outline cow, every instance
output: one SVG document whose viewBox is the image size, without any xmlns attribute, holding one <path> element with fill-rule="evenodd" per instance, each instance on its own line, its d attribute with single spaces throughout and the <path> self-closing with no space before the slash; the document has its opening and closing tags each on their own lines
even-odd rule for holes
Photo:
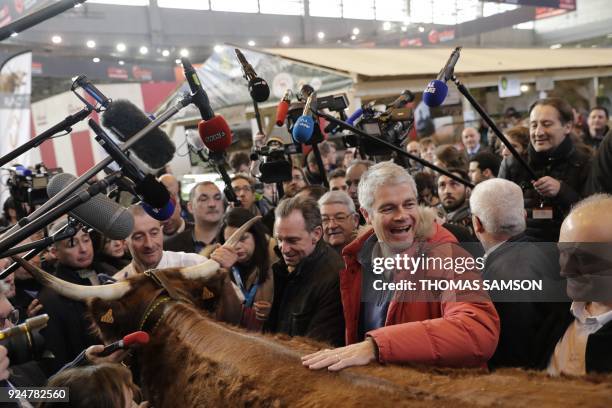
<svg viewBox="0 0 612 408">
<path fill-rule="evenodd" d="M 20 259 L 14 258 L 41 282 L 67 297 L 87 302 L 90 317 L 99 336 L 106 343 L 118 340 L 125 334 L 138 330 L 148 331 L 152 340 L 136 352 L 143 394 L 156 408 L 238 406 L 260 407 L 371 406 L 517 406 L 612 406 L 612 382 L 603 380 L 592 381 L 548 378 L 544 374 L 506 369 L 490 374 L 484 369 L 456 369 L 375 365 L 348 368 L 340 372 L 312 371 L 300 365 L 300 357 L 326 346 L 304 339 L 253 333 L 216 321 L 201 308 L 225 290 L 232 290 L 225 272 L 213 259 L 192 267 L 149 271 L 120 282 L 101 286 L 80 286 L 63 281 Z M 254 220 L 250 220 L 226 242 L 226 246 L 233 246 Z"/>
</svg>

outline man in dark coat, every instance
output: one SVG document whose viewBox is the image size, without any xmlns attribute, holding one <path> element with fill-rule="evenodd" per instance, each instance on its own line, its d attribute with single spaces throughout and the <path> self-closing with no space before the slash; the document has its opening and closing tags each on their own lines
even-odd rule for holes
<svg viewBox="0 0 612 408">
<path fill-rule="evenodd" d="M 60 295 L 48 288 L 43 288 L 39 295 L 40 302 L 43 306 L 43 312 L 49 314 L 49 321 L 46 328 L 41 331 L 47 347 L 55 357 L 49 374 L 53 374 L 66 363 L 72 360 L 84 349 L 94 344 L 99 344 L 99 340 L 91 333 L 91 324 L 86 318 L 86 305 L 82 302 L 71 300 Z M 97 273 L 92 269 L 93 257 L 93 249 L 89 233 L 80 230 L 73 238 L 55 243 L 51 249 L 57 260 L 55 275 L 65 281 L 81 285 L 90 285 L 99 284 Z M 52 228 L 52 232 L 62 226 L 61 222 Z"/>
<path fill-rule="evenodd" d="M 523 191 L 528 216 L 526 234 L 540 242 L 557 242 L 561 223 L 573 204 L 580 200 L 589 173 L 591 157 L 585 152 L 575 148 L 570 136 L 573 126 L 573 112 L 571 106 L 564 100 L 557 98 L 547 98 L 535 102 L 530 109 L 530 143 L 528 147 L 528 164 L 535 173 L 536 177 L 534 181 L 526 171 L 516 160 L 509 168 L 506 178 L 520 185 Z"/>
<path fill-rule="evenodd" d="M 344 265 L 341 257 L 322 238 L 321 216 L 316 202 L 310 198 L 304 199 L 295 197 L 281 201 L 275 212 L 276 218 L 274 232 L 280 251 L 282 259 L 273 265 L 274 281 L 274 297 L 270 315 L 265 327 L 268 331 L 285 333 L 292 336 L 305 336 L 337 346 L 344 344 L 344 324 L 339 285 L 339 273 Z"/>
<path fill-rule="evenodd" d="M 608 193 L 612 193 L 612 132 L 609 131 L 599 146 L 595 157 L 592 162 L 590 172 L 589 179 L 585 191 L 585 195 L 588 195 L 599 192 Z"/>
</svg>

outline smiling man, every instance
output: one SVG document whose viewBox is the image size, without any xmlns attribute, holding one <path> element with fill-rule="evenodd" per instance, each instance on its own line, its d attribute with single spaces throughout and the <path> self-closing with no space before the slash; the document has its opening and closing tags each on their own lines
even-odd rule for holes
<svg viewBox="0 0 612 408">
<path fill-rule="evenodd" d="M 281 201 L 275 212 L 274 233 L 282 259 L 273 265 L 274 283 L 274 293 L 272 307 L 265 329 L 272 332 L 279 332 L 294 336 L 304 336 L 335 345 L 343 345 L 344 326 L 339 285 L 339 272 L 343 267 L 341 257 L 321 239 L 323 234 L 321 223 L 321 215 L 316 202 L 310 198 L 294 197 Z"/>
<path fill-rule="evenodd" d="M 327 368 L 334 371 L 351 366 L 374 363 L 412 363 L 462 367 L 482 366 L 493 353 L 498 342 L 499 322 L 493 305 L 480 296 L 473 296 L 471 302 L 462 301 L 463 291 L 432 293 L 425 293 L 429 301 L 407 301 L 402 292 L 371 292 L 372 282 L 380 276 L 373 273 L 377 257 L 393 258 L 397 255 L 412 256 L 425 250 L 425 255 L 433 257 L 439 256 L 470 257 L 467 253 L 454 244 L 456 240 L 448 231 L 423 216 L 417 205 L 416 183 L 404 168 L 390 162 L 382 162 L 372 167 L 362 175 L 358 192 L 362 212 L 373 230 L 359 237 L 343 250 L 346 267 L 340 274 L 343 312 L 346 324 L 346 347 L 323 350 L 302 358 L 303 364 L 312 369 Z M 419 268 L 413 272 L 424 277 L 437 275 L 438 270 L 432 271 Z M 387 279 L 398 283 L 407 276 L 397 271 Z"/>
<path fill-rule="evenodd" d="M 529 110 L 529 121 L 530 143 L 528 147 L 528 163 L 538 179 L 534 180 L 516 160 L 510 166 L 506 177 L 522 187 L 525 200 L 525 207 L 528 214 L 526 234 L 539 241 L 548 242 L 557 242 L 562 221 L 569 212 L 572 205 L 580 200 L 589 173 L 591 156 L 587 153 L 575 147 L 570 136 L 573 128 L 573 109 L 565 100 L 558 98 L 549 98 L 536 101 Z"/>
</svg>

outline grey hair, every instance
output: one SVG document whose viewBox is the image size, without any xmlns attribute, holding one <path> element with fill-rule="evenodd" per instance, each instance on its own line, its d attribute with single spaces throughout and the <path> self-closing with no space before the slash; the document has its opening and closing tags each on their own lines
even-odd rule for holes
<svg viewBox="0 0 612 408">
<path fill-rule="evenodd" d="M 305 222 L 305 227 L 308 232 L 311 232 L 322 225 L 321 214 L 317 203 L 314 199 L 295 196 L 291 198 L 286 198 L 280 201 L 279 205 L 275 208 L 275 216 L 276 220 L 289 217 L 293 211 L 299 211 L 302 215 Z"/>
<path fill-rule="evenodd" d="M 338 204 L 345 205 L 349 210 L 351 214 L 356 212 L 355 204 L 350 196 L 346 192 L 342 191 L 331 191 L 324 194 L 318 201 L 319 207 L 325 205 L 334 204 Z"/>
<path fill-rule="evenodd" d="M 487 232 L 496 235 L 506 235 L 513 236 L 523 232 L 526 228 L 525 212 L 523 194 L 521 188 L 516 184 L 508 180 L 498 178 L 494 178 L 477 184 L 472 193 L 470 199 L 470 207 L 472 214 L 478 217 Z"/>
<path fill-rule="evenodd" d="M 390 161 L 384 161 L 370 167 L 361 177 L 358 188 L 358 199 L 361 207 L 371 214 L 373 205 L 375 200 L 376 192 L 381 186 L 393 186 L 402 184 L 406 184 L 411 187 L 416 197 L 418 196 L 416 184 L 413 177 L 402 167 Z"/>
</svg>

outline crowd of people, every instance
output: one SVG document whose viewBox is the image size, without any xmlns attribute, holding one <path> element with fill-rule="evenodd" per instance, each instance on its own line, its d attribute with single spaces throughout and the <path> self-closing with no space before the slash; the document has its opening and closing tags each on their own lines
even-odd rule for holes
<svg viewBox="0 0 612 408">
<path fill-rule="evenodd" d="M 572 106 L 560 98 L 536 100 L 522 120 L 503 131 L 514 149 L 530 167 L 528 171 L 508 148 L 475 128 L 464 128 L 459 143 L 438 145 L 434 136 L 407 142 L 406 151 L 445 169 L 474 187 L 412 161 L 407 169 L 391 161 L 366 161 L 353 150 L 338 158 L 335 145 L 327 140 L 319 145 L 325 172 L 321 172 L 312 153 L 300 164 L 294 162 L 290 180 L 283 182 L 284 195 L 279 201 L 274 186 L 262 186 L 248 174 L 251 164 L 247 154 L 234 154 L 229 161 L 234 170 L 231 185 L 242 205 L 227 202 L 220 188 L 211 181 L 193 185 L 186 201 L 181 198 L 179 181 L 170 173 L 159 178 L 178 204 L 169 220 L 161 222 L 149 216 L 137 203 L 128 208 L 134 218 L 134 229 L 125 241 L 114 241 L 84 229 L 68 240 L 58 242 L 31 261 L 64 280 L 88 286 L 128 278 L 149 269 L 196 265 L 211 257 L 223 267 L 236 291 L 236 307 L 217 317 L 252 331 L 305 336 L 334 346 L 302 358 L 307 368 L 336 370 L 375 362 L 462 367 L 518 367 L 545 370 L 552 375 L 577 375 L 612 371 L 612 355 L 606 347 L 612 342 L 612 271 L 610 249 L 598 252 L 587 243 L 612 243 L 612 135 L 607 127 L 608 113 L 604 107 L 593 107 L 588 119 L 588 131 L 576 136 Z M 6 279 L 0 300 L 0 319 L 5 329 L 43 311 L 51 318 L 42 333 L 53 357 L 40 362 L 32 383 L 59 386 L 81 389 L 83 401 L 90 397 L 88 381 L 102 381 L 113 396 L 131 402 L 134 385 L 128 371 L 113 365 L 121 356 L 95 357 L 100 344 L 90 331 L 83 304 L 65 298 L 41 286 L 21 268 Z M 452 279 L 514 280 L 539 278 L 555 284 L 547 298 L 505 297 L 500 293 L 458 288 L 425 292 L 426 300 L 412 298 L 401 291 L 372 291 L 376 258 L 417 255 L 444 258 L 483 258 L 485 267 L 451 275 Z M 382 275 L 386 281 L 447 276 L 440 268 L 426 266 L 411 272 L 401 268 L 388 268 Z M 255 216 L 261 216 L 232 249 L 219 246 L 238 228 Z M 19 369 L 0 357 L 0 374 L 12 382 Z M 87 367 L 70 365 L 86 349 Z M 16 223 L 14 212 L 5 204 L 5 224 Z M 50 226 L 50 234 L 65 226 L 65 219 Z"/>
</svg>

